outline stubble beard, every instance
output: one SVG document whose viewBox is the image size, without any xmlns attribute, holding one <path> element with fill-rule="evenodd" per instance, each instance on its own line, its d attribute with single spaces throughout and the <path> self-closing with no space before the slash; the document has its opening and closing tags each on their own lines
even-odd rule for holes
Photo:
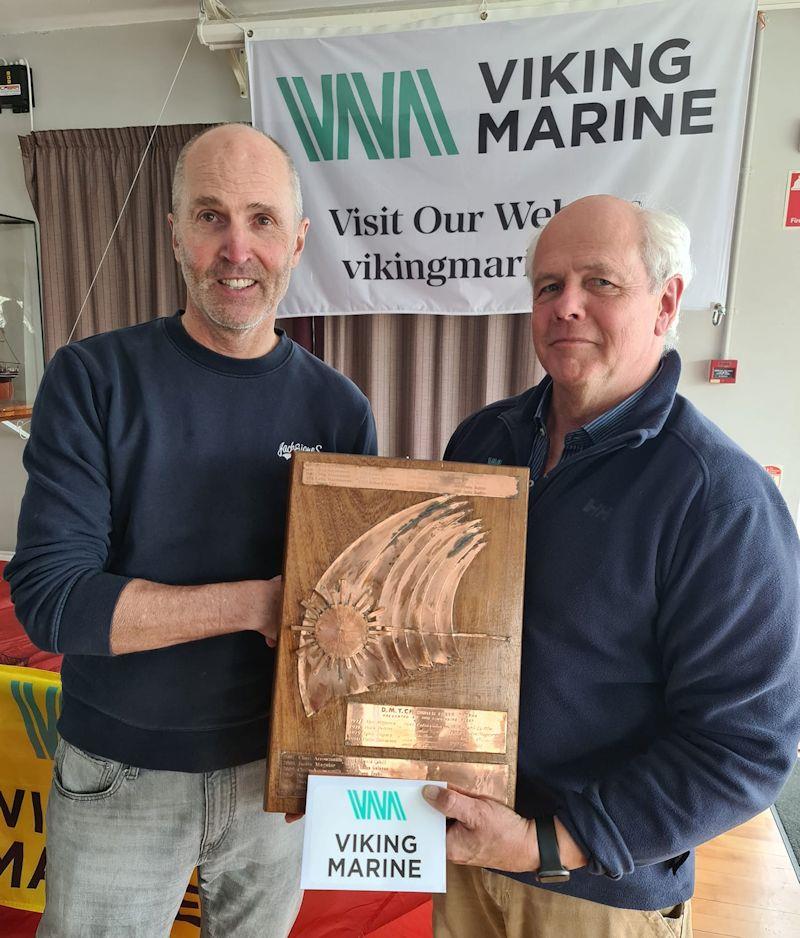
<svg viewBox="0 0 800 938">
<path fill-rule="evenodd" d="M 243 333 L 254 329 L 261 325 L 269 316 L 269 311 L 266 311 L 261 315 L 255 319 L 246 322 L 236 321 L 224 318 L 211 309 L 207 304 L 201 306 L 195 303 L 195 305 L 206 317 L 212 324 L 225 331 L 232 331 L 238 333 Z"/>
<path fill-rule="evenodd" d="M 292 269 L 289 258 L 280 270 L 269 273 L 259 264 L 256 269 L 230 272 L 211 269 L 199 273 L 181 248 L 180 264 L 188 294 L 195 308 L 215 327 L 226 332 L 240 334 L 256 329 L 277 313 L 277 307 L 287 290 Z M 213 283 L 222 278 L 229 279 L 252 279 L 258 282 L 263 303 L 262 310 L 253 318 L 244 321 L 235 314 L 229 313 L 227 304 L 221 303 L 212 296 Z"/>
</svg>

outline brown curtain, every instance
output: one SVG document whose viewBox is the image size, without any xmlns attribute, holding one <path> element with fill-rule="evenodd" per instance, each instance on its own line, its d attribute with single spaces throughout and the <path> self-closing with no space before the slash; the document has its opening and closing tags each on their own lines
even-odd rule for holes
<svg viewBox="0 0 800 938">
<path fill-rule="evenodd" d="M 380 455 L 439 460 L 449 437 L 462 418 L 489 402 L 517 394 L 541 378 L 543 372 L 534 355 L 530 334 L 530 316 L 525 314 L 456 316 L 381 314 L 373 315 L 326 317 L 324 360 L 353 379 L 370 399 L 377 420 Z"/>
<path fill-rule="evenodd" d="M 40 226 L 45 358 L 67 341 L 152 132 L 152 127 L 111 128 L 40 131 L 20 138 L 27 185 Z M 184 303 L 184 285 L 171 251 L 168 223 L 172 172 L 180 149 L 191 136 L 208 125 L 176 125 L 159 127 L 75 333 L 75 339 L 168 314 Z"/>
<path fill-rule="evenodd" d="M 291 339 L 318 357 L 324 360 L 324 341 L 326 316 L 304 316 L 300 317 L 278 318 L 277 326 L 285 331 Z"/>
</svg>

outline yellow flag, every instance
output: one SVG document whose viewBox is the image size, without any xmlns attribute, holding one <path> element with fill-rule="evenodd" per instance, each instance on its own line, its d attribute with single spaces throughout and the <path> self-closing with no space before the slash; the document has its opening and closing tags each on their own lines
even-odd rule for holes
<svg viewBox="0 0 800 938">
<path fill-rule="evenodd" d="M 43 911 L 45 899 L 45 814 L 51 779 L 52 763 L 58 739 L 56 724 L 60 712 L 61 696 L 60 676 L 56 673 L 30 668 L 0 665 L 0 905 L 31 911 Z M 195 873 L 189 886 L 171 933 L 172 938 L 199 938 L 199 905 Z"/>
<path fill-rule="evenodd" d="M 44 905 L 45 831 L 44 820 L 52 768 L 52 760 L 58 740 L 56 723 L 60 709 L 60 678 L 58 674 L 31 668 L 0 665 L 0 904 L 31 911 L 41 911 Z"/>
</svg>

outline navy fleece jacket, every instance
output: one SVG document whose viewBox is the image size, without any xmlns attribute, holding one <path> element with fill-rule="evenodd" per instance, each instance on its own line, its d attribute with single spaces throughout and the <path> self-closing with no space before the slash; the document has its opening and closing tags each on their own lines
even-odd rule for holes
<svg viewBox="0 0 800 938">
<path fill-rule="evenodd" d="M 761 467 L 675 391 L 681 367 L 677 353 L 670 352 L 660 373 L 616 436 L 557 466 L 533 486 L 529 510 L 521 689 L 517 810 L 526 817 L 554 811 L 589 855 L 589 864 L 562 887 L 543 887 L 617 907 L 660 910 L 689 899 L 694 885 L 692 848 L 743 821 L 772 803 L 795 761 L 800 725 L 800 569 L 797 532 L 779 491 Z M 542 391 L 541 384 L 512 399 L 495 403 L 463 421 L 444 454 L 447 460 L 528 465 L 532 445 L 533 419 Z M 533 874 L 513 874 L 515 878 L 534 884 Z"/>
<path fill-rule="evenodd" d="M 241 632 L 152 651 L 110 656 L 110 626 L 118 595 L 132 577 L 178 585 L 270 578 L 281 573 L 290 457 L 293 448 L 375 454 L 375 426 L 366 397 L 348 380 L 279 333 L 277 348 L 259 359 L 233 359 L 198 345 L 185 331 L 179 315 L 100 335 L 59 349 L 48 366 L 36 402 L 24 461 L 29 477 L 20 515 L 17 551 L 5 570 L 17 612 L 31 639 L 41 648 L 64 653 L 61 733 L 69 742 L 96 754 L 144 768 L 207 771 L 252 761 L 265 756 L 274 655 L 257 632 Z"/>
</svg>

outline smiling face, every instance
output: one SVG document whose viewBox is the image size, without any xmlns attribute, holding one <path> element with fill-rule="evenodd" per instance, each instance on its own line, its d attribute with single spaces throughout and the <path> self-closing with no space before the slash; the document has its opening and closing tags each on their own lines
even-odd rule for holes
<svg viewBox="0 0 800 938">
<path fill-rule="evenodd" d="M 291 177 L 284 154 L 269 140 L 250 128 L 235 125 L 217 128 L 203 135 L 186 154 L 181 199 L 171 220 L 173 250 L 182 270 L 188 293 L 185 323 L 190 331 L 215 334 L 256 332 L 272 336 L 277 305 L 286 293 L 291 273 L 303 250 L 308 221 L 297 219 Z"/>
<path fill-rule="evenodd" d="M 532 331 L 537 356 L 553 380 L 554 388 L 594 402 L 608 402 L 608 407 L 630 395 L 653 375 L 663 350 L 664 337 L 676 313 L 682 289 L 681 277 L 675 276 L 653 290 L 641 254 L 642 231 L 636 211 L 628 202 L 608 196 L 591 196 L 571 204 L 554 217 L 540 237 L 534 256 Z"/>
</svg>

